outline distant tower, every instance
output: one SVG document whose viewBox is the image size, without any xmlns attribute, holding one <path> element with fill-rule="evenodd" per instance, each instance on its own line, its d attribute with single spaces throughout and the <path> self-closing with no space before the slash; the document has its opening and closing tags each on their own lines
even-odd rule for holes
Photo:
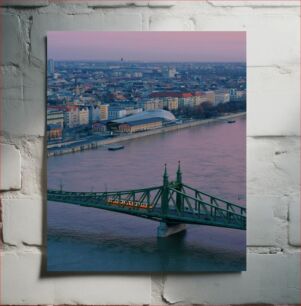
<svg viewBox="0 0 301 306">
<path fill-rule="evenodd" d="M 80 94 L 80 88 L 78 84 L 75 89 L 75 93 L 78 97 Z"/>
<path fill-rule="evenodd" d="M 124 60 L 123 56 L 122 58 L 121 56 L 121 62 L 125 61 Z"/>
<path fill-rule="evenodd" d="M 231 100 L 235 100 L 237 96 L 237 90 L 234 88 L 230 88 L 232 89 L 229 89 L 230 98 Z"/>
<path fill-rule="evenodd" d="M 176 69 L 173 67 L 169 67 L 168 70 L 168 77 L 171 78 L 175 78 L 176 74 Z"/>
<path fill-rule="evenodd" d="M 53 59 L 49 59 L 48 62 L 48 73 L 50 74 L 54 74 L 55 70 L 55 63 Z"/>
<path fill-rule="evenodd" d="M 75 87 L 74 91 L 75 93 L 75 95 L 79 96 L 80 94 L 80 89 L 77 78 L 75 78 L 75 84 L 74 82 Z"/>
</svg>

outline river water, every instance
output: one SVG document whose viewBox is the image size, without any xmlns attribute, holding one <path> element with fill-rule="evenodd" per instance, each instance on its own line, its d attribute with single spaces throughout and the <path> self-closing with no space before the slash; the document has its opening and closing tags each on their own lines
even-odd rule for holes
<svg viewBox="0 0 301 306">
<path fill-rule="evenodd" d="M 157 238 L 156 233 L 159 222 L 93 208 L 88 208 L 62 203 L 48 202 L 48 250 L 47 263 L 48 271 L 113 272 L 158 272 L 162 271 L 177 272 L 234 271 L 246 270 L 246 231 L 197 225 L 187 225 L 187 231 L 165 238 Z M 164 165 L 166 162 L 170 179 L 174 179 L 176 174 L 177 160 L 181 161 L 183 182 L 200 190 L 244 206 L 246 201 L 246 117 L 240 117 L 232 124 L 221 121 L 172 132 L 160 134 L 124 142 L 125 148 L 118 151 L 109 151 L 103 148 L 48 158 L 48 188 L 57 188 L 62 182 L 64 191 L 107 191 L 132 189 L 161 185 Z"/>
</svg>

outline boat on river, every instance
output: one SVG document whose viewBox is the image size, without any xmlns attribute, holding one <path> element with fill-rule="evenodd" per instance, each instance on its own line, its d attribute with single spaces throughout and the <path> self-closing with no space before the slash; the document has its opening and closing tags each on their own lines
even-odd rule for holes
<svg viewBox="0 0 301 306">
<path fill-rule="evenodd" d="M 124 146 L 122 145 L 112 145 L 108 147 L 108 150 L 113 151 L 124 149 Z"/>
</svg>

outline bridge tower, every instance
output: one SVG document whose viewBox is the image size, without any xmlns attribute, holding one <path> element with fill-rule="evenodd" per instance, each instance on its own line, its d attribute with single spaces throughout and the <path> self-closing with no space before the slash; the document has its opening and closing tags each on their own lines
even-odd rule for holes
<svg viewBox="0 0 301 306">
<path fill-rule="evenodd" d="M 163 217 L 167 215 L 168 213 L 168 207 L 169 187 L 169 183 L 167 169 L 166 163 L 165 166 L 163 177 L 163 186 L 161 200 L 161 212 Z"/>
<path fill-rule="evenodd" d="M 161 208 L 162 220 L 159 225 L 157 229 L 157 236 L 162 238 L 163 237 L 167 237 L 174 234 L 185 230 L 186 228 L 185 224 L 172 224 L 168 222 L 169 202 L 169 187 L 170 189 L 167 170 L 166 164 L 165 163 L 165 168 L 163 176 L 163 183 L 161 201 Z M 182 176 L 180 168 L 180 164 L 178 167 L 177 176 L 177 182 L 179 182 L 179 187 L 181 191 L 182 189 Z M 181 196 L 180 198 L 176 200 L 179 201 L 179 205 L 183 206 L 182 205 L 183 200 Z"/>
<path fill-rule="evenodd" d="M 182 175 L 180 161 L 178 163 L 178 167 L 176 177 L 176 185 L 175 189 L 181 192 L 182 192 L 183 187 L 182 184 Z M 179 194 L 177 194 L 176 197 L 176 205 L 179 212 L 182 212 L 184 209 L 183 195 Z"/>
</svg>

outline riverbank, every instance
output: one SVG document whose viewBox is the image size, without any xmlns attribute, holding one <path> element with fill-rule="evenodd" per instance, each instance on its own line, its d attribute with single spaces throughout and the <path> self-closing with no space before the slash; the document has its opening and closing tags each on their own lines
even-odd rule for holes
<svg viewBox="0 0 301 306">
<path fill-rule="evenodd" d="M 196 120 L 187 122 L 180 124 L 168 126 L 160 128 L 139 133 L 124 135 L 112 138 L 101 140 L 92 141 L 88 143 L 83 144 L 79 144 L 72 147 L 67 147 L 59 148 L 47 152 L 47 157 L 55 156 L 87 150 L 92 149 L 96 149 L 96 148 L 133 139 L 144 137 L 152 135 L 174 131 L 182 129 L 196 126 L 220 121 L 224 121 L 238 117 L 243 116 L 247 113 L 245 111 L 240 113 L 230 114 L 216 118 L 201 120 Z"/>
</svg>

